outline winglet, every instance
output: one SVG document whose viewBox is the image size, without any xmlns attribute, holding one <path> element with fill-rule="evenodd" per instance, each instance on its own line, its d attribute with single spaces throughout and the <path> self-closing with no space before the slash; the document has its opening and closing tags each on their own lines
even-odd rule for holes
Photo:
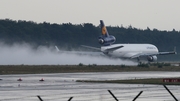
<svg viewBox="0 0 180 101">
<path fill-rule="evenodd" d="M 58 53 L 60 51 L 58 47 L 56 45 L 55 47 Z"/>
<path fill-rule="evenodd" d="M 177 54 L 176 47 L 175 45 L 174 50 L 174 54 Z"/>
</svg>

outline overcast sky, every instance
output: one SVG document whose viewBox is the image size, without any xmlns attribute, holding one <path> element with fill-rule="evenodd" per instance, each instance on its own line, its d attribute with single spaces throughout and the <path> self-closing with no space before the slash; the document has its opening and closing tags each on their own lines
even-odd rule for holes
<svg viewBox="0 0 180 101">
<path fill-rule="evenodd" d="M 122 26 L 126 27 L 130 25 L 137 28 L 145 29 L 148 27 L 151 29 L 155 28 L 161 30 L 172 30 L 173 28 L 180 32 L 180 0 L 0 0 L 0 19 L 4 19 L 7 18 L 15 20 L 24 20 L 38 22 L 38 23 L 46 21 L 46 22 L 62 24 L 60 23 L 66 23 L 70 22 L 74 24 L 91 23 L 97 26 L 99 25 L 99 21 L 100 19 L 104 20 L 105 24 L 113 26 L 119 26 L 124 25 Z"/>
</svg>

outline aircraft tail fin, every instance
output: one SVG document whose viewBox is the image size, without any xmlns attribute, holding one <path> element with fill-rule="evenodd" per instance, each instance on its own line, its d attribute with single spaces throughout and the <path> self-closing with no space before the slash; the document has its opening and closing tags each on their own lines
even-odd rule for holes
<svg viewBox="0 0 180 101">
<path fill-rule="evenodd" d="M 114 43 L 116 39 L 115 38 L 113 35 L 109 35 L 109 34 L 103 21 L 104 20 L 100 20 L 101 33 L 101 37 L 100 35 L 98 39 L 99 41 L 99 42 L 102 46 L 106 46 L 110 45 Z"/>
<path fill-rule="evenodd" d="M 109 35 L 105 25 L 103 21 L 104 20 L 100 20 L 101 33 L 102 35 L 108 37 Z"/>
</svg>

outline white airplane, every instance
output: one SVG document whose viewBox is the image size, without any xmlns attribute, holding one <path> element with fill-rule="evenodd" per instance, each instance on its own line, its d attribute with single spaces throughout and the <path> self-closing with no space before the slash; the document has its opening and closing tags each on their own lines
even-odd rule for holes
<svg viewBox="0 0 180 101">
<path fill-rule="evenodd" d="M 100 19 L 101 32 L 101 36 L 99 36 L 99 43 L 101 44 L 101 48 L 91 47 L 92 46 L 81 45 L 84 47 L 93 49 L 98 50 L 102 52 L 106 55 L 112 57 L 126 59 L 136 59 L 139 63 L 139 61 L 144 60 L 149 62 L 153 62 L 157 61 L 157 55 L 162 55 L 177 54 L 175 48 L 174 51 L 166 52 L 159 52 L 157 47 L 155 45 L 149 44 L 113 44 L 115 41 L 116 40 L 114 36 L 110 35 L 109 34 L 103 21 L 101 20 Z"/>
</svg>

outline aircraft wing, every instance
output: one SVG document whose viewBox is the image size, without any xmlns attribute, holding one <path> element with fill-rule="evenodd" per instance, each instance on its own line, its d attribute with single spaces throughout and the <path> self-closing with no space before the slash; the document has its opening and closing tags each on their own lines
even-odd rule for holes
<svg viewBox="0 0 180 101">
<path fill-rule="evenodd" d="M 176 49 L 176 47 L 174 47 L 174 50 L 169 52 L 159 52 L 158 56 L 159 55 L 166 55 L 173 54 L 177 54 Z"/>
</svg>

